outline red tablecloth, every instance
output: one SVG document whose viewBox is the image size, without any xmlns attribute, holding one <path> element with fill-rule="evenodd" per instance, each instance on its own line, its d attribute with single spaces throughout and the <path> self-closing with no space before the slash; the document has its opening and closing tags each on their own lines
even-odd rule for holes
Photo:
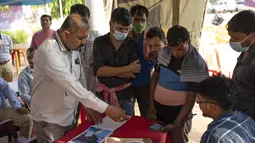
<svg viewBox="0 0 255 143">
<path fill-rule="evenodd" d="M 121 127 L 115 131 L 114 132 L 111 136 L 113 137 L 126 138 L 151 138 L 153 142 L 154 143 L 170 143 L 169 138 L 167 133 L 157 132 L 155 132 L 149 129 L 149 126 L 154 123 L 153 122 L 143 117 L 134 116 Z M 90 126 L 92 125 L 87 122 L 84 122 L 68 133 L 56 142 L 59 143 L 65 143 L 69 141 L 84 131 Z"/>
</svg>

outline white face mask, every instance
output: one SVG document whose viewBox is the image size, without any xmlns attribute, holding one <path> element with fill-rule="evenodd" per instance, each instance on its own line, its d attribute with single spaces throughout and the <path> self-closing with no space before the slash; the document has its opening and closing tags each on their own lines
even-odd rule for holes
<svg viewBox="0 0 255 143">
<path fill-rule="evenodd" d="M 244 47 L 240 44 L 242 43 L 251 35 L 248 36 L 243 40 L 240 42 L 229 42 L 230 45 L 232 49 L 238 52 L 244 52 L 248 51 L 250 47 L 254 42 L 254 39 L 253 41 L 249 46 L 245 47 Z"/>
<path fill-rule="evenodd" d="M 118 40 L 122 41 L 123 40 L 127 37 L 128 33 L 123 33 L 119 31 L 115 30 L 114 31 L 116 32 L 112 33 L 114 37 Z"/>
</svg>

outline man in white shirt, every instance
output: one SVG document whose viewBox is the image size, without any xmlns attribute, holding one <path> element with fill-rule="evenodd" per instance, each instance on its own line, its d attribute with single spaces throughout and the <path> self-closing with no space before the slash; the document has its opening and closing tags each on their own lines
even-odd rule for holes
<svg viewBox="0 0 255 143">
<path fill-rule="evenodd" d="M 125 114 L 124 111 L 117 107 L 109 105 L 99 99 L 91 92 L 86 90 L 82 85 L 80 81 L 83 73 L 78 51 L 84 46 L 85 40 L 88 34 L 88 22 L 78 14 L 71 14 L 66 19 L 59 30 L 50 38 L 45 41 L 36 52 L 34 60 L 33 86 L 31 106 L 31 114 L 33 118 L 35 127 L 35 132 L 39 143 L 54 142 L 65 134 L 71 128 L 74 123 L 75 111 L 79 101 L 85 105 L 85 106 L 101 113 L 105 113 L 115 121 L 120 121 L 131 118 Z"/>
</svg>

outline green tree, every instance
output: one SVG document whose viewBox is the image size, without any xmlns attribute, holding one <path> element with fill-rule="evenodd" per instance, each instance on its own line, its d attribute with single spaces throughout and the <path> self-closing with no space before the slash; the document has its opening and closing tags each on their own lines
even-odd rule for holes
<svg viewBox="0 0 255 143">
<path fill-rule="evenodd" d="M 0 5 L 0 11 L 4 12 L 4 11 L 8 10 L 9 6 L 7 5 L 4 6 Z"/>
<path fill-rule="evenodd" d="M 71 7 L 74 4 L 85 4 L 85 0 L 62 0 L 63 15 L 68 15 Z M 50 4 L 51 10 L 51 16 L 54 18 L 58 18 L 60 17 L 60 13 L 59 0 L 53 0 L 53 3 Z"/>
</svg>

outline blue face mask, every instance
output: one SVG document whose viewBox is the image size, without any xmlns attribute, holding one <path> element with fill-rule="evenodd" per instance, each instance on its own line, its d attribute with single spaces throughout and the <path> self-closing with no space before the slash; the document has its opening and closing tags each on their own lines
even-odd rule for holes
<svg viewBox="0 0 255 143">
<path fill-rule="evenodd" d="M 248 46 L 244 47 L 240 44 L 243 43 L 250 35 L 245 38 L 245 39 L 240 42 L 231 42 L 229 43 L 232 49 L 238 52 L 244 52 L 248 51 L 250 47 L 254 42 L 254 41 Z"/>
<path fill-rule="evenodd" d="M 231 42 L 229 43 L 232 49 L 238 52 L 245 52 L 249 50 L 249 47 L 243 47 L 241 44 L 241 42 Z"/>
<path fill-rule="evenodd" d="M 125 39 L 127 37 L 128 33 L 123 33 L 116 30 L 115 31 L 113 34 L 113 35 L 116 39 L 121 41 Z"/>
</svg>

